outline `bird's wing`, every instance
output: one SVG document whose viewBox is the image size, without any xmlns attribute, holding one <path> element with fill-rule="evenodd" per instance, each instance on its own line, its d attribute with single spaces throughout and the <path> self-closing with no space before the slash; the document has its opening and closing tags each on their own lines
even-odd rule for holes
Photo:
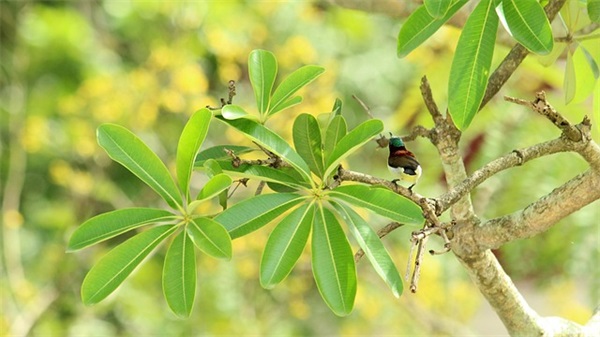
<svg viewBox="0 0 600 337">
<path fill-rule="evenodd" d="M 388 165 L 395 167 L 400 167 L 404 168 L 404 173 L 411 175 L 417 175 L 416 170 L 420 165 L 418 161 L 413 157 L 408 156 L 393 156 L 388 159 Z"/>
</svg>

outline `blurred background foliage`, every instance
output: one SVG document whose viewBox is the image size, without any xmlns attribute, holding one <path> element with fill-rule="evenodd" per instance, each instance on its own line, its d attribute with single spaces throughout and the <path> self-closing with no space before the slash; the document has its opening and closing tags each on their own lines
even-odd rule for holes
<svg viewBox="0 0 600 337">
<path fill-rule="evenodd" d="M 343 112 L 352 126 L 370 117 L 350 95 L 356 95 L 369 106 L 374 117 L 384 120 L 388 132 L 405 135 L 415 124 L 432 125 L 422 103 L 418 87 L 420 77 L 427 74 L 439 105 L 445 107 L 448 72 L 459 30 L 446 27 L 405 59 L 396 58 L 396 38 L 401 22 L 385 16 L 347 10 L 317 1 L 235 1 L 188 2 L 128 1 L 2 1 L 0 5 L 1 70 L 0 83 L 0 173 L 2 208 L 2 256 L 0 333 L 11 336 L 252 335 L 444 335 L 505 333 L 503 326 L 451 254 L 426 258 L 418 293 L 395 299 L 364 260 L 358 266 L 360 284 L 354 313 L 348 318 L 336 318 L 321 300 L 314 285 L 307 255 L 283 284 L 268 292 L 258 285 L 258 265 L 269 228 L 235 241 L 233 262 L 199 259 L 199 296 L 191 319 L 177 320 L 162 299 L 160 275 L 164 250 L 159 250 L 119 290 L 98 306 L 84 307 L 78 294 L 84 275 L 96 260 L 125 238 L 121 237 L 74 254 L 65 254 L 65 243 L 71 232 L 86 219 L 98 213 L 128 206 L 161 206 L 159 198 L 123 168 L 110 161 L 95 142 L 95 127 L 104 122 L 120 123 L 138 134 L 173 168 L 177 139 L 188 116 L 200 107 L 219 105 L 219 98 L 227 95 L 227 81 L 237 81 L 236 103 L 255 110 L 245 62 L 250 51 L 259 48 L 275 52 L 282 76 L 305 64 L 319 64 L 327 71 L 303 92 L 304 103 L 269 120 L 269 126 L 289 138 L 293 117 L 302 112 L 318 114 L 330 111 L 336 96 L 344 101 Z M 593 203 L 536 238 L 514 242 L 494 252 L 535 309 L 542 315 L 559 315 L 583 323 L 600 299 L 599 202 Z M 559 136 L 558 130 L 541 117 L 496 97 L 477 117 L 462 139 L 469 172 L 510 151 Z M 472 194 L 476 212 L 486 219 L 518 210 L 587 168 L 585 162 L 573 154 L 557 154 L 502 173 L 485 182 Z M 546 68 L 530 56 L 500 93 L 531 100 L 536 90 L 545 89 L 555 107 L 575 123 L 585 114 L 593 115 L 597 124 L 599 111 L 590 98 L 565 106 L 561 84 L 564 74 L 564 58 Z M 418 192 L 435 198 L 446 189 L 437 152 L 425 139 L 409 143 L 425 168 Z M 375 141 L 344 164 L 352 169 L 391 179 L 385 165 L 387 150 L 376 149 Z M 405 266 L 410 228 L 401 228 L 383 240 L 401 269 Z M 248 143 L 241 136 L 214 121 L 205 146 Z M 254 192 L 252 181 L 247 188 L 239 187 L 233 202 Z M 378 229 L 387 223 L 384 219 L 371 217 L 371 224 Z M 507 47 L 496 52 L 495 65 L 504 57 Z"/>
</svg>

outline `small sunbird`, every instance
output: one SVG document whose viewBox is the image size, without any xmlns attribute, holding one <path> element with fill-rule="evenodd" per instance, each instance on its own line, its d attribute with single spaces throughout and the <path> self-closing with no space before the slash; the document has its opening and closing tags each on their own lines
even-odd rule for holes
<svg viewBox="0 0 600 337">
<path fill-rule="evenodd" d="M 400 137 L 391 137 L 389 141 L 389 147 L 388 168 L 391 173 L 399 178 L 392 180 L 393 183 L 397 183 L 398 181 L 402 181 L 412 183 L 408 189 L 412 192 L 412 189 L 416 184 L 422 173 L 422 169 L 414 154 L 408 150 L 407 150 L 403 141 Z"/>
</svg>

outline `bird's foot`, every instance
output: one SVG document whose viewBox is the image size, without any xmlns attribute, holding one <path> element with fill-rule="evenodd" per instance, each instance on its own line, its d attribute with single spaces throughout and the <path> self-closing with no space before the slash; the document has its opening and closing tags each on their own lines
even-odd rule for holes
<svg viewBox="0 0 600 337">
<path fill-rule="evenodd" d="M 402 179 L 393 179 L 391 182 L 394 184 L 398 185 L 398 182 Z"/>
<path fill-rule="evenodd" d="M 409 188 L 408 186 L 408 189 L 412 195 L 413 192 L 412 189 L 415 185 L 416 184 L 412 184 Z"/>
</svg>

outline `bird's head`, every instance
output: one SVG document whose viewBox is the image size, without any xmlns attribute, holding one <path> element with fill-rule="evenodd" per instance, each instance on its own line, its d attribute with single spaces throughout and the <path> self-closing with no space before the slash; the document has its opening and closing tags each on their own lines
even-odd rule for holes
<svg viewBox="0 0 600 337">
<path fill-rule="evenodd" d="M 392 147 L 396 148 L 405 147 L 405 145 L 401 138 L 399 137 L 391 137 L 389 141 L 389 145 L 391 149 Z"/>
</svg>

